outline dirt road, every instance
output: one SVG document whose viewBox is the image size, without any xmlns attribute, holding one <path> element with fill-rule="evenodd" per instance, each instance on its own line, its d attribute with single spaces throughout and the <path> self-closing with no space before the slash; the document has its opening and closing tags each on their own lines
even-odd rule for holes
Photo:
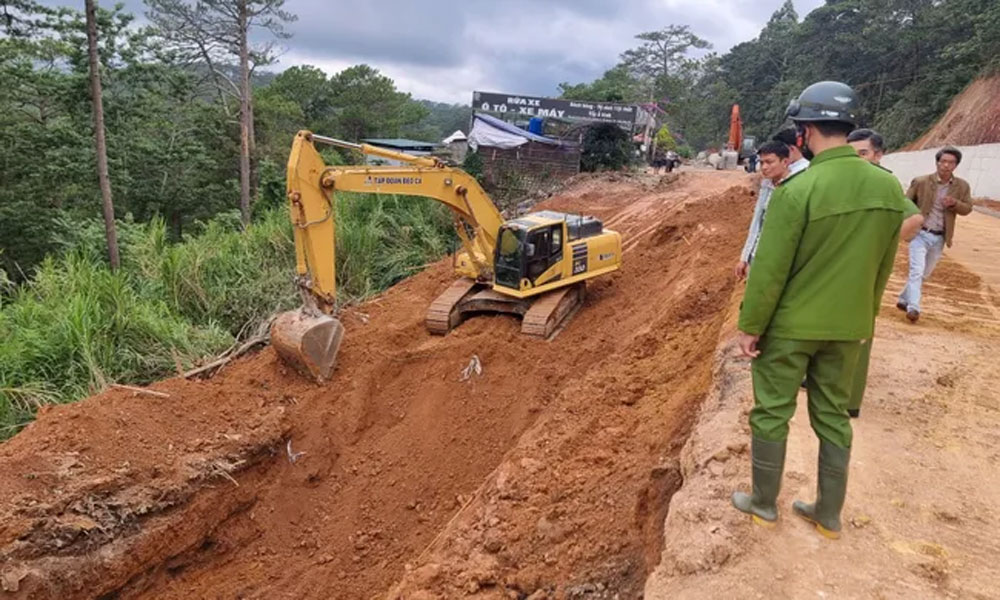
<svg viewBox="0 0 1000 600">
<path fill-rule="evenodd" d="M 752 403 L 747 362 L 732 357 L 732 347 L 722 345 L 714 397 L 706 404 L 682 457 L 685 485 L 674 497 L 666 523 L 664 560 L 645 586 L 645 598 L 1000 598 L 1000 575 L 994 564 L 1000 551 L 1000 527 L 994 515 L 1000 488 L 1000 393 L 996 366 L 1000 348 L 1000 297 L 997 293 L 997 251 L 1000 247 L 1000 219 L 977 214 L 959 220 L 955 244 L 925 289 L 924 316 L 916 326 L 908 323 L 892 305 L 905 277 L 905 248 L 901 250 L 877 328 L 868 393 L 855 432 L 843 539 L 834 543 L 821 538 L 790 512 L 792 498 L 814 498 L 817 444 L 802 403 L 792 425 L 786 473 L 779 502 L 782 522 L 770 532 L 754 526 L 728 505 L 731 489 L 749 484 L 746 413 Z"/>
</svg>

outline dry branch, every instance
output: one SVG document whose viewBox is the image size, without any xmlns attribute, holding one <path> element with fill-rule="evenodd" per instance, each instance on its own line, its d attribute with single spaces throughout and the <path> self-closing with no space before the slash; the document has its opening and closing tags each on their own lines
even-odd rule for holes
<svg viewBox="0 0 1000 600">
<path fill-rule="evenodd" d="M 169 398 L 170 394 L 169 393 L 152 390 L 121 384 L 113 383 L 110 387 L 124 390 L 131 391 L 136 395 L 141 394 L 164 398 Z"/>
</svg>

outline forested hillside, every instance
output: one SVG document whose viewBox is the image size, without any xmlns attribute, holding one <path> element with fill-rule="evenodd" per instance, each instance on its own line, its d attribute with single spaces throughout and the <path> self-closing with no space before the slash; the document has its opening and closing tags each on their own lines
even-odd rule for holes
<svg viewBox="0 0 1000 600">
<path fill-rule="evenodd" d="M 668 126 L 684 142 L 697 149 L 721 143 L 725 138 L 731 104 L 740 103 L 746 134 L 761 137 L 773 133 L 780 125 L 787 102 L 812 81 L 830 79 L 848 82 L 861 94 L 865 122 L 883 133 L 894 148 L 918 137 L 947 107 L 952 98 L 978 76 L 994 72 L 1000 62 L 1000 3 L 995 0 L 830 0 L 801 19 L 790 0 L 773 14 L 758 36 L 721 54 L 712 51 L 697 58 L 696 54 L 709 50 L 709 44 L 686 26 L 671 26 L 637 36 L 641 44 L 622 55 L 619 63 L 594 82 L 560 85 L 564 97 L 634 102 L 654 101 L 667 115 Z"/>
<path fill-rule="evenodd" d="M 225 34 L 204 33 L 202 38 L 178 23 L 177 11 L 182 2 L 152 1 L 147 3 L 157 25 L 139 28 L 122 7 L 97 11 L 108 161 L 116 216 L 144 223 L 157 216 L 166 221 L 170 241 L 179 241 L 183 234 L 200 231 L 205 222 L 221 214 L 230 218 L 240 205 L 240 98 L 235 54 L 227 49 Z M 48 8 L 28 0 L 8 0 L 0 3 L 0 107 L 0 266 L 13 281 L 25 279 L 45 255 L 73 246 L 83 223 L 100 217 L 83 15 L 77 10 Z M 266 71 L 277 56 L 269 44 L 282 38 L 272 35 L 270 41 L 251 53 L 253 142 L 250 164 L 251 212 L 284 203 L 284 167 L 292 136 L 301 127 L 352 140 L 363 137 L 411 135 L 436 141 L 469 122 L 462 108 L 415 101 L 372 67 L 360 64 L 329 76 L 313 66 L 296 66 L 277 74 Z M 254 3 L 280 6 L 280 1 Z"/>
</svg>

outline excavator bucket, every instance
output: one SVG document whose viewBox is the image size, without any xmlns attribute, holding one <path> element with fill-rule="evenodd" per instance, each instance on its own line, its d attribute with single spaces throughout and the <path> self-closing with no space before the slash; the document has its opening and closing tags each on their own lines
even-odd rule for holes
<svg viewBox="0 0 1000 600">
<path fill-rule="evenodd" d="M 343 338 L 344 328 L 340 321 L 330 316 L 311 314 L 305 310 L 300 309 L 279 314 L 271 325 L 271 344 L 286 363 L 305 375 L 312 377 L 318 382 L 328 380 L 333 371 L 337 354 Z"/>
</svg>

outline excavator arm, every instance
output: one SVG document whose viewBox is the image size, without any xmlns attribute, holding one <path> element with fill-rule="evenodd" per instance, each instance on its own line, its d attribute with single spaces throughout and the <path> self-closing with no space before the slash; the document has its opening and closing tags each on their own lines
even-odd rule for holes
<svg viewBox="0 0 1000 600">
<path fill-rule="evenodd" d="M 493 280 L 492 263 L 497 234 L 503 222 L 501 214 L 475 179 L 462 171 L 448 167 L 436 158 L 413 156 L 365 144 L 355 144 L 300 131 L 294 140 L 287 173 L 289 205 L 294 226 L 297 267 L 301 285 L 306 287 L 323 313 L 332 314 L 335 298 L 335 231 L 333 197 L 336 192 L 353 192 L 427 197 L 448 206 L 455 218 L 456 231 L 464 246 L 456 255 L 456 269 L 466 276 L 484 282 Z M 358 150 L 364 154 L 409 163 L 405 166 L 326 166 L 315 146 L 316 142 Z"/>
<path fill-rule="evenodd" d="M 317 309 L 326 314 L 333 313 L 336 301 L 335 260 L 335 215 L 332 195 L 320 185 L 322 175 L 326 168 L 326 164 L 312 143 L 309 132 L 300 131 L 294 139 L 287 167 L 286 182 L 296 255 L 297 285 L 312 295 L 306 302 L 315 302 Z"/>
<path fill-rule="evenodd" d="M 501 214 L 475 179 L 462 171 L 448 167 L 436 158 L 413 156 L 365 144 L 356 144 L 301 131 L 295 136 L 287 167 L 287 195 L 295 242 L 297 283 L 303 297 L 303 308 L 278 315 L 271 329 L 272 343 L 285 361 L 319 380 L 326 379 L 332 371 L 344 329 L 333 316 L 336 306 L 335 239 L 335 195 L 338 191 L 419 196 L 439 201 L 451 210 L 462 248 L 455 256 L 456 271 L 478 282 L 487 283 L 493 280 L 492 264 L 497 235 L 503 221 Z M 362 153 L 405 163 L 405 166 L 327 166 L 316 148 L 317 143 L 358 150 Z"/>
</svg>

